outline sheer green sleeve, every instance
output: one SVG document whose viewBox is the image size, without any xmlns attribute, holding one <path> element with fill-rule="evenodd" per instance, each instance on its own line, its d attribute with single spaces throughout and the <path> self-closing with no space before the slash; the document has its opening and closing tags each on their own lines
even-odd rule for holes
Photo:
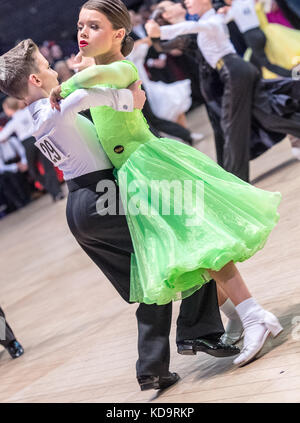
<svg viewBox="0 0 300 423">
<path fill-rule="evenodd" d="M 138 73 L 136 68 L 133 63 L 123 60 L 125 61 L 118 61 L 108 65 L 98 65 L 92 66 L 76 74 L 68 80 L 62 83 L 61 88 L 61 97 L 65 98 L 77 89 L 84 88 L 90 88 L 99 85 L 109 85 L 118 89 L 126 88 L 138 79 Z"/>
</svg>

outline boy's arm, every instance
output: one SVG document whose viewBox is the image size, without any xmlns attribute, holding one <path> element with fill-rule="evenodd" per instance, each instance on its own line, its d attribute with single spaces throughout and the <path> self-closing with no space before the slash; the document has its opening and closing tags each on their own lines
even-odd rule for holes
<svg viewBox="0 0 300 423">
<path fill-rule="evenodd" d="M 185 21 L 173 25 L 169 25 L 161 26 L 160 29 L 160 36 L 161 40 L 166 40 L 174 38 L 181 35 L 187 34 L 191 34 L 200 32 L 205 29 L 209 26 L 209 23 L 198 21 Z"/>
<path fill-rule="evenodd" d="M 127 89 L 121 89 L 121 90 L 106 88 L 93 88 L 88 90 L 81 89 L 76 91 L 61 102 L 61 113 L 66 118 L 68 117 L 73 118 L 81 111 L 94 107 L 101 106 L 108 106 L 113 108 L 118 111 L 127 112 L 132 112 L 134 108 L 133 96 L 131 91 Z"/>
<path fill-rule="evenodd" d="M 63 83 L 61 86 L 61 97 L 64 98 L 77 89 L 82 88 L 90 88 L 100 84 L 108 84 L 112 85 L 116 88 L 126 88 L 137 79 L 137 73 L 132 65 L 120 61 L 107 65 L 98 65 L 92 66 L 76 74 L 71 78 Z"/>
</svg>

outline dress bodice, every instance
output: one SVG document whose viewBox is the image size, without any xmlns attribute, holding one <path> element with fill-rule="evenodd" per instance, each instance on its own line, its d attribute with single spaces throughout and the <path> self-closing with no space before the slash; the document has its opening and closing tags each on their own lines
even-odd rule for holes
<svg viewBox="0 0 300 423">
<path fill-rule="evenodd" d="M 132 153 L 141 145 L 152 139 L 156 138 L 150 130 L 146 120 L 141 110 L 136 109 L 132 112 L 121 112 L 107 106 L 98 106 L 90 109 L 94 124 L 100 141 L 105 152 L 114 166 L 118 169 L 122 166 Z M 87 88 L 91 86 L 107 87 L 119 89 L 126 88 L 131 84 L 139 79 L 138 71 L 133 63 L 126 60 L 122 60 L 106 65 L 93 66 L 75 75 L 67 81 L 62 84 L 62 97 L 65 97 L 75 90 L 81 88 Z"/>
<path fill-rule="evenodd" d="M 116 111 L 110 107 L 106 106 L 100 106 L 91 109 L 91 113 L 99 139 L 106 153 L 114 166 L 119 169 L 134 151 L 142 144 L 155 137 L 150 130 L 146 120 L 141 111 L 136 109 L 130 113 Z"/>
</svg>

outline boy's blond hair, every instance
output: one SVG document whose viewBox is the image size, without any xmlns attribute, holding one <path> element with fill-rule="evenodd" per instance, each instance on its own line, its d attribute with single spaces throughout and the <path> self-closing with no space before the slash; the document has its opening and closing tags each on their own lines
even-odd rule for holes
<svg viewBox="0 0 300 423">
<path fill-rule="evenodd" d="M 16 46 L 0 57 L 0 90 L 8 95 L 22 100 L 28 93 L 28 79 L 31 74 L 39 71 L 36 65 L 34 55 L 38 50 L 37 45 L 30 39 L 25 39 Z"/>
</svg>

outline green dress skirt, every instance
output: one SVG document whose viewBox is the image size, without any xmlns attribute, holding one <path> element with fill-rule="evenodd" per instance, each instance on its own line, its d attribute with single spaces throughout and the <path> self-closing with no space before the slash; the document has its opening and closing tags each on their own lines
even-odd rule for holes
<svg viewBox="0 0 300 423">
<path fill-rule="evenodd" d="M 231 261 L 241 262 L 251 257 L 264 246 L 269 235 L 279 218 L 277 210 L 281 197 L 280 193 L 273 193 L 256 188 L 225 171 L 207 156 L 188 146 L 174 140 L 164 138 L 160 140 L 152 140 L 140 146 L 130 157 L 118 171 L 118 181 L 135 252 L 132 257 L 131 276 L 131 300 L 139 302 L 165 304 L 173 300 L 182 299 L 190 295 L 211 279 L 207 270 L 219 270 Z"/>
<path fill-rule="evenodd" d="M 160 305 L 189 296 L 210 280 L 208 269 L 217 271 L 230 262 L 241 262 L 251 257 L 264 246 L 271 231 L 279 219 L 277 208 L 281 199 L 281 194 L 261 190 L 241 180 L 223 169 L 208 157 L 197 150 L 180 142 L 166 138 L 156 138 L 150 131 L 141 111 L 135 109 L 132 113 L 120 112 L 106 106 L 99 106 L 91 111 L 100 142 L 116 169 L 117 178 L 134 248 L 131 265 L 130 300 L 134 302 L 155 303 Z M 81 72 L 62 85 L 64 97 L 68 95 L 77 88 L 89 86 L 89 81 L 94 81 L 98 71 L 102 76 L 99 80 L 104 87 L 124 88 L 139 78 L 133 64 L 127 61 L 120 61 L 110 65 L 96 66 Z M 111 80 L 103 81 L 104 75 L 109 79 L 111 71 Z"/>
</svg>

